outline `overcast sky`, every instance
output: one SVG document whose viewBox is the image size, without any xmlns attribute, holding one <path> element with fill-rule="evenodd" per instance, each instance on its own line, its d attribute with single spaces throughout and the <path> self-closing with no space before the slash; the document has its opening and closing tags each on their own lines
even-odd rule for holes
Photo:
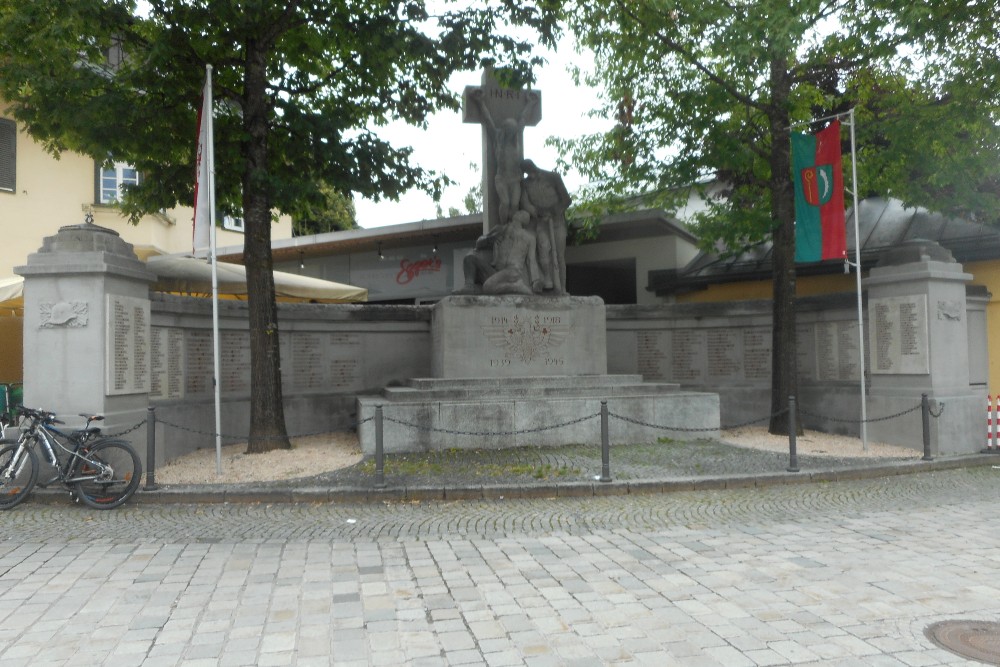
<svg viewBox="0 0 1000 667">
<path fill-rule="evenodd" d="M 471 187 L 479 187 L 481 180 L 482 141 L 480 124 L 462 124 L 461 112 L 445 111 L 431 117 L 427 131 L 414 128 L 402 123 L 379 130 L 379 135 L 397 147 L 412 146 L 414 150 L 412 157 L 413 164 L 449 175 L 457 184 L 445 190 L 440 206 L 446 215 L 450 206 L 465 213 L 463 199 Z M 556 53 L 548 51 L 543 54 L 549 62 L 536 72 L 537 82 L 534 87 L 542 93 L 542 118 L 539 124 L 525 129 L 525 156 L 544 169 L 555 169 L 557 151 L 544 145 L 549 136 L 568 138 L 604 129 L 608 124 L 588 118 L 586 113 L 597 106 L 596 92 L 590 89 L 576 87 L 566 67 L 571 63 L 578 64 L 589 57 L 575 52 L 568 43 Z M 430 196 L 414 191 L 403 196 L 399 202 L 385 201 L 378 203 L 356 198 L 357 221 L 363 227 L 374 227 L 437 218 L 435 203 Z M 470 72 L 452 76 L 452 89 L 459 95 L 466 85 L 480 85 L 482 72 Z M 571 194 L 580 184 L 580 178 L 575 173 L 562 174 Z"/>
</svg>

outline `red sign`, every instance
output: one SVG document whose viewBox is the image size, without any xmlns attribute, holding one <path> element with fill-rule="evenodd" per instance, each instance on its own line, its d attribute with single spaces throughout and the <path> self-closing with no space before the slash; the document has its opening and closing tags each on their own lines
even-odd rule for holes
<svg viewBox="0 0 1000 667">
<path fill-rule="evenodd" d="M 411 282 L 419 276 L 421 272 L 440 272 L 442 267 L 442 260 L 438 255 L 432 258 L 424 259 L 413 262 L 407 259 L 400 260 L 400 270 L 395 278 L 398 285 L 405 285 Z"/>
</svg>

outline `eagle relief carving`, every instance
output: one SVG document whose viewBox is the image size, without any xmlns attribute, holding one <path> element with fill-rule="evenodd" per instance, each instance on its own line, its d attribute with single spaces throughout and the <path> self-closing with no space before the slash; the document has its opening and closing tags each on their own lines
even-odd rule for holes
<svg viewBox="0 0 1000 667">
<path fill-rule="evenodd" d="M 507 355 L 518 359 L 527 364 L 542 356 L 548 351 L 558 347 L 566 340 L 570 332 L 570 326 L 562 322 L 563 317 L 535 315 L 534 317 L 516 314 L 511 317 L 493 317 L 491 324 L 483 327 L 483 332 L 493 345 L 502 350 Z"/>
<path fill-rule="evenodd" d="M 59 327 L 72 328 L 79 328 L 87 326 L 89 317 L 88 303 L 79 301 L 63 302 L 54 303 L 46 302 L 40 303 L 40 328 L 55 328 Z"/>
</svg>

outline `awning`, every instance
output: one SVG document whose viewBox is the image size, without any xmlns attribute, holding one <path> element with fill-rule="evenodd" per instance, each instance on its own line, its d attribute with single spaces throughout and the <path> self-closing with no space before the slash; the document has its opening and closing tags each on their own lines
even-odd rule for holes
<svg viewBox="0 0 1000 667">
<path fill-rule="evenodd" d="M 212 291 L 211 266 L 206 260 L 192 257 L 174 256 L 156 256 L 147 260 L 147 268 L 158 276 L 151 288 L 155 291 L 210 298 Z M 365 302 L 369 296 L 367 289 L 295 274 L 275 271 L 274 276 L 276 300 L 284 302 L 341 303 Z M 230 298 L 245 298 L 247 292 L 245 266 L 218 262 L 217 266 L 219 295 Z M 23 308 L 23 276 L 0 279 L 0 316 L 15 314 L 21 316 Z"/>
<path fill-rule="evenodd" d="M 211 264 L 206 260 L 187 256 L 164 255 L 149 258 L 146 267 L 157 275 L 157 280 L 151 287 L 157 291 L 197 296 L 211 296 L 212 290 Z M 276 300 L 281 301 L 327 303 L 367 302 L 368 294 L 367 289 L 301 275 L 275 271 L 274 278 Z M 245 266 L 220 262 L 217 266 L 219 295 L 239 298 L 247 295 Z"/>
<path fill-rule="evenodd" d="M 0 279 L 0 316 L 23 315 L 23 278 L 20 276 L 11 276 L 11 277 Z"/>
</svg>

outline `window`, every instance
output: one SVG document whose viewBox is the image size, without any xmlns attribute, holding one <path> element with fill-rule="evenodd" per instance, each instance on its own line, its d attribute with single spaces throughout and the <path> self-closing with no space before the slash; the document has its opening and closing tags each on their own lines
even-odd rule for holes
<svg viewBox="0 0 1000 667">
<path fill-rule="evenodd" d="M 234 231 L 241 232 L 245 231 L 243 218 L 228 215 L 224 215 L 222 219 L 223 221 L 222 225 L 224 229 Z"/>
<path fill-rule="evenodd" d="M 139 184 L 139 171 L 127 163 L 115 163 L 109 167 L 97 166 L 96 202 L 100 204 L 113 204 L 119 200 L 123 186 Z"/>
<path fill-rule="evenodd" d="M 16 192 L 16 154 L 17 132 L 16 124 L 13 120 L 0 118 L 0 191 Z"/>
</svg>

